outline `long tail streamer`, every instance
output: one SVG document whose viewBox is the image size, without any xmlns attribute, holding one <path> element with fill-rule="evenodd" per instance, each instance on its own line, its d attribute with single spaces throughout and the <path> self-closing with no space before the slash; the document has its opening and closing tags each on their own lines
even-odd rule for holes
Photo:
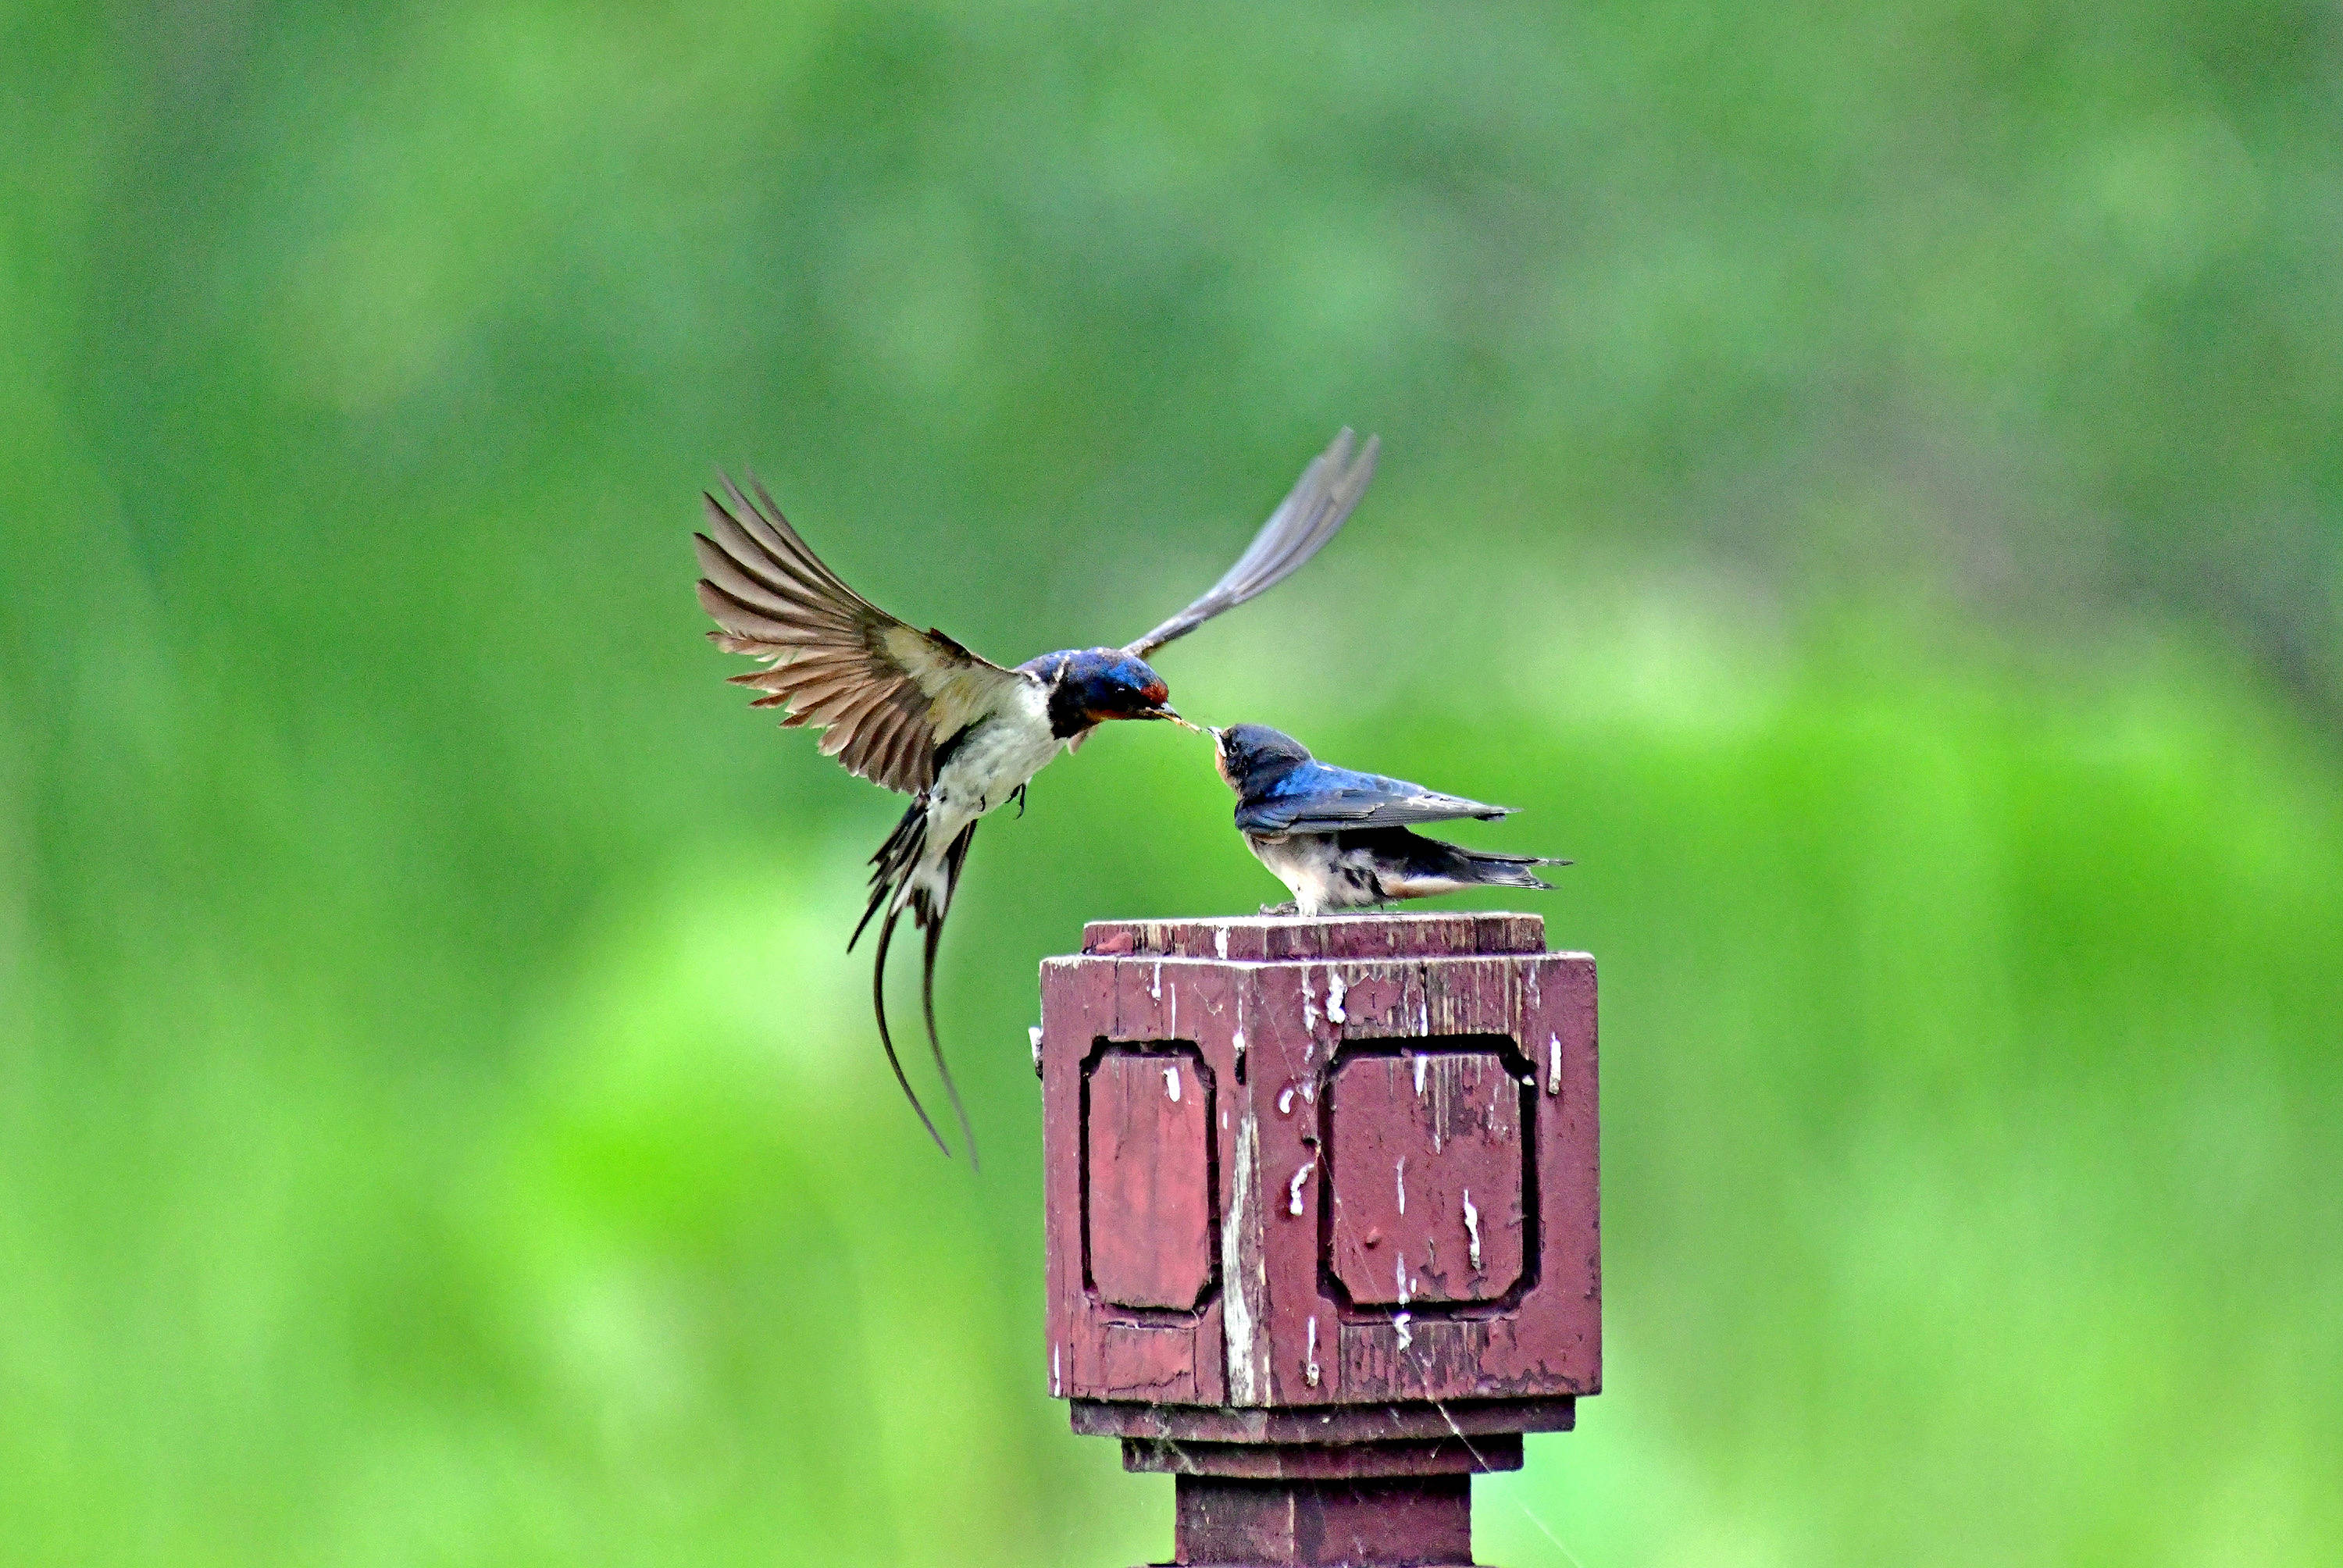
<svg viewBox="0 0 2343 1568">
<path fill-rule="evenodd" d="M 925 929 L 922 984 L 923 1014 L 934 1062 L 961 1130 L 973 1171 L 980 1168 L 974 1132 L 943 1052 L 937 1029 L 934 1004 L 934 977 L 941 931 L 977 824 L 971 821 L 954 840 L 946 856 L 946 891 L 942 907 L 928 910 L 915 890 L 914 899 L 915 918 Z"/>
<path fill-rule="evenodd" d="M 874 965 L 872 996 L 877 1025 L 886 1058 L 910 1105 L 931 1140 L 948 1159 L 951 1151 L 939 1132 L 909 1081 L 891 1040 L 886 1015 L 884 990 L 885 962 L 893 930 L 901 912 L 900 905 L 890 910 L 880 930 Z"/>
<path fill-rule="evenodd" d="M 925 858 L 928 839 L 925 797 L 916 799 L 872 859 L 871 896 L 848 945 L 850 952 L 870 922 L 884 910 L 875 957 L 872 990 L 874 1013 L 883 1049 L 900 1088 L 929 1136 L 948 1158 L 951 1152 L 910 1084 L 892 1041 L 887 1018 L 884 990 L 885 966 L 894 928 L 908 906 L 916 927 L 925 931 L 922 986 L 923 1015 L 934 1062 L 961 1131 L 973 1170 L 980 1166 L 973 1130 L 942 1050 L 935 1020 L 933 982 L 941 931 L 977 825 L 971 822 L 961 830 L 942 856 L 944 892 L 937 900 L 914 879 Z"/>
</svg>

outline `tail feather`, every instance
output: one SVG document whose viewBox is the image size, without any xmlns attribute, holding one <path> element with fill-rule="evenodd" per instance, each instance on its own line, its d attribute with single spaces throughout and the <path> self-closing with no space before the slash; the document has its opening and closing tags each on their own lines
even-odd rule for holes
<svg viewBox="0 0 2343 1568">
<path fill-rule="evenodd" d="M 884 994 L 885 961 L 891 936 L 901 911 L 900 904 L 890 910 L 880 929 L 873 974 L 873 1000 L 876 1020 L 886 1058 L 906 1098 L 926 1132 L 948 1159 L 951 1153 L 910 1083 L 893 1045 L 887 1022 Z"/>
<path fill-rule="evenodd" d="M 908 1081 L 893 1045 L 886 1014 L 884 990 L 885 964 L 895 925 L 908 907 L 916 927 L 925 932 L 922 997 L 924 1020 L 935 1064 L 962 1132 L 974 1169 L 978 1159 L 972 1126 L 941 1048 L 934 1013 L 933 980 L 941 931 L 977 824 L 968 823 L 945 849 L 938 865 L 928 865 L 927 798 L 918 797 L 872 859 L 871 896 L 848 945 L 850 951 L 866 928 L 884 910 L 874 960 L 872 1003 L 882 1045 L 900 1088 L 928 1133 L 948 1158 L 950 1152 Z M 940 869 L 940 891 L 933 885 Z"/>
<path fill-rule="evenodd" d="M 1459 880 L 1484 885 L 1551 890 L 1553 886 L 1530 870 L 1538 866 L 1565 866 L 1574 863 L 1565 859 L 1514 855 L 1479 850 L 1441 842 L 1448 871 Z"/>
<path fill-rule="evenodd" d="M 869 863 L 874 867 L 870 879 L 871 893 L 866 910 L 850 939 L 848 949 L 850 953 L 879 909 L 899 897 L 900 887 L 924 854 L 927 836 L 926 796 L 917 797 Z"/>
<path fill-rule="evenodd" d="M 1552 886 L 1534 873 L 1532 867 L 1570 864 L 1566 859 L 1478 850 L 1418 834 L 1401 827 L 1344 836 L 1343 842 L 1373 851 L 1383 862 L 1378 878 L 1386 896 L 1403 898 L 1427 896 L 1468 886 L 1490 886 L 1550 890 Z"/>
<path fill-rule="evenodd" d="M 955 839 L 945 855 L 945 890 L 941 904 L 930 906 L 924 890 L 914 887 L 911 897 L 915 922 L 926 931 L 923 958 L 922 1000 L 924 1018 L 934 1062 L 960 1125 L 973 1171 L 980 1169 L 974 1132 L 941 1047 L 936 1023 L 934 1003 L 934 975 L 942 929 L 977 823 L 970 821 Z"/>
</svg>

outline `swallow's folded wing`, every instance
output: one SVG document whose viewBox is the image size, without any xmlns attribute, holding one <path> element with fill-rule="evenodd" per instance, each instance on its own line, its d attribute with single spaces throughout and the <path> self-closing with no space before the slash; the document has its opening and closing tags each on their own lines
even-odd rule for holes
<svg viewBox="0 0 2343 1568">
<path fill-rule="evenodd" d="M 1260 595 L 1305 564 L 1342 526 L 1372 477 L 1380 442 L 1375 437 L 1356 447 L 1353 431 L 1345 427 L 1324 452 L 1312 461 L 1290 493 L 1271 516 L 1246 551 L 1212 588 L 1179 613 L 1129 646 L 1129 650 L 1141 658 L 1217 615 Z"/>
<path fill-rule="evenodd" d="M 1314 764 L 1297 769 L 1271 790 L 1242 803 L 1236 812 L 1236 826 L 1252 833 L 1330 832 L 1470 818 L 1491 820 L 1513 810 L 1424 789 L 1408 781 Z"/>
<path fill-rule="evenodd" d="M 984 660 L 939 631 L 920 632 L 863 599 L 819 560 L 753 477 L 754 502 L 727 479 L 732 508 L 708 494 L 710 533 L 694 537 L 704 578 L 697 584 L 699 600 L 721 629 L 709 635 L 720 648 L 767 661 L 769 668 L 729 678 L 767 693 L 750 706 L 787 708 L 784 726 L 805 724 L 826 729 L 820 748 L 853 772 L 892 789 L 912 794 L 933 782 L 937 744 L 996 707 L 1005 693 L 1028 678 Z"/>
</svg>

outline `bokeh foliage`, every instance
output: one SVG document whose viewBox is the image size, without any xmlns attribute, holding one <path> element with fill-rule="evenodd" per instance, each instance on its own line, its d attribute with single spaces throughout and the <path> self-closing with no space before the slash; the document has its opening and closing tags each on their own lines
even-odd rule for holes
<svg viewBox="0 0 2343 1568">
<path fill-rule="evenodd" d="M 931 1158 L 883 1075 L 843 936 L 891 802 L 744 711 L 690 602 L 684 533 L 715 464 L 755 464 L 835 566 L 880 601 L 1001 658 L 1135 632 L 1214 573 L 1337 423 L 1382 431 L 1387 461 L 1354 527 L 1308 575 L 1163 657 L 1183 709 L 1284 724 L 1329 754 L 1528 809 L 1475 840 L 1574 855 L 1550 930 L 1604 962 L 1611 1392 L 1483 1498 L 1483 1556 L 1504 1563 L 2326 1563 L 2342 1538 L 2343 759 L 2338 759 L 2343 156 L 2331 6 L 1931 0 L 1900 6 L 1243 7 L 9 6 L 0 12 L 0 1561 L 31 1563 L 1118 1563 L 1163 1552 L 1165 1489 L 1066 1434 L 1040 1369 L 1032 966 L 1097 915 L 1243 910 L 1273 890 L 1239 849 L 1200 744 L 1167 730 L 1106 735 L 982 834 L 945 958 L 943 1009 L 990 1153 L 981 1180 Z"/>
</svg>

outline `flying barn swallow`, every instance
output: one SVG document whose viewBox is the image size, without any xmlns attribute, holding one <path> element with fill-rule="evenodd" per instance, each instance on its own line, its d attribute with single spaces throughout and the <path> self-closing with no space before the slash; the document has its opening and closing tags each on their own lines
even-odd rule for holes
<svg viewBox="0 0 2343 1568">
<path fill-rule="evenodd" d="M 1408 781 L 1325 765 L 1291 737 L 1265 726 L 1246 724 L 1213 730 L 1218 771 L 1239 798 L 1234 821 L 1254 855 L 1293 895 L 1293 903 L 1262 912 L 1310 916 L 1485 886 L 1551 890 L 1530 868 L 1571 863 L 1565 860 L 1483 852 L 1420 836 L 1405 824 L 1465 819 L 1494 819 L 1513 810 L 1435 791 Z"/>
<path fill-rule="evenodd" d="M 762 660 L 767 668 L 729 678 L 763 692 L 750 706 L 785 708 L 783 725 L 827 729 L 819 748 L 857 775 L 912 797 L 912 803 L 873 859 L 870 899 L 848 948 L 880 911 L 872 999 L 882 1046 L 902 1090 L 938 1148 L 950 1151 L 906 1079 L 888 1030 L 883 988 L 888 943 L 905 905 L 926 935 L 921 1000 L 932 1054 L 974 1161 L 974 1137 L 937 1038 L 932 990 L 940 934 L 980 818 L 1015 799 L 1021 809 L 1029 780 L 1061 750 L 1073 750 L 1104 721 L 1181 719 L 1169 705 L 1166 684 L 1145 660 L 1158 648 L 1274 586 L 1308 561 L 1342 526 L 1371 478 L 1379 445 L 1344 429 L 1306 469 L 1237 562 L 1200 598 L 1130 645 L 1047 652 L 1011 669 L 985 660 L 939 630 L 918 631 L 860 597 L 817 558 L 752 477 L 753 500 L 726 480 L 730 507 L 706 494 L 709 532 L 694 536 L 704 577 L 697 585 L 700 602 L 720 628 L 709 634 L 719 648 Z"/>
</svg>

